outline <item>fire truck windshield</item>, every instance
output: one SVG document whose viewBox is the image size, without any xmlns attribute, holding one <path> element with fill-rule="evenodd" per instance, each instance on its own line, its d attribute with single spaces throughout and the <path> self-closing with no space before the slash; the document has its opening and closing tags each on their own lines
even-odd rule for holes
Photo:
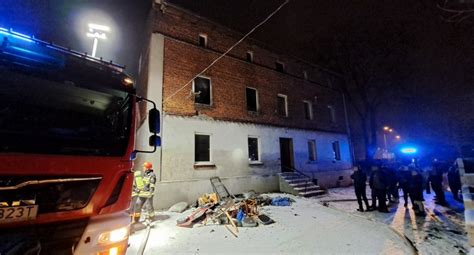
<svg viewBox="0 0 474 255">
<path fill-rule="evenodd" d="M 80 155 L 121 156 L 126 152 L 129 138 L 131 121 L 131 102 L 129 93 L 98 84 L 93 84 L 94 78 L 85 79 L 80 77 L 88 75 L 81 74 L 76 77 L 60 75 L 50 72 L 45 75 L 38 75 L 19 69 L 13 69 L 0 65 L 0 153 L 24 153 L 47 154 Z M 111 78 L 108 82 L 115 82 Z"/>
</svg>

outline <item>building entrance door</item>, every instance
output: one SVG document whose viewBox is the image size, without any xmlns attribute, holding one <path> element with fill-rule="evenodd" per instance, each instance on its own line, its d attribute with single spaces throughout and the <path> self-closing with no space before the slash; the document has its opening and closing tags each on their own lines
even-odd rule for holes
<svg viewBox="0 0 474 255">
<path fill-rule="evenodd" d="M 280 138 L 280 151 L 281 167 L 281 171 L 284 172 L 292 172 L 294 171 L 294 167 L 293 146 L 293 142 L 291 138 Z"/>
</svg>

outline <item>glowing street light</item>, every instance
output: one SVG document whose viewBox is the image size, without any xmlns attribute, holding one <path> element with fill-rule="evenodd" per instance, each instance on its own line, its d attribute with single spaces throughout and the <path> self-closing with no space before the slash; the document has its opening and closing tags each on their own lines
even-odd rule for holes
<svg viewBox="0 0 474 255">
<path fill-rule="evenodd" d="M 400 151 L 405 154 L 413 154 L 417 153 L 417 148 L 411 147 L 405 147 L 400 150 Z"/>
<path fill-rule="evenodd" d="M 398 141 L 399 139 L 400 141 L 401 137 L 400 135 L 396 135 L 395 137 Z"/>
<path fill-rule="evenodd" d="M 385 126 L 384 125 L 383 130 L 388 131 L 390 128 L 391 127 Z"/>
<path fill-rule="evenodd" d="M 94 39 L 93 44 L 92 52 L 91 56 L 94 57 L 95 57 L 97 48 L 99 38 L 100 39 L 105 40 L 107 39 L 107 37 L 105 32 L 109 32 L 110 30 L 109 26 L 94 24 L 88 24 L 88 32 L 86 33 L 87 37 L 90 37 Z"/>
</svg>

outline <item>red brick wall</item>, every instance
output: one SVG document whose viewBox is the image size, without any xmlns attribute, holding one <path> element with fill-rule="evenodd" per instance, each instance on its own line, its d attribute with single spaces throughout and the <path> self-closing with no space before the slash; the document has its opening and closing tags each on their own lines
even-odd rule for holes
<svg viewBox="0 0 474 255">
<path fill-rule="evenodd" d="M 301 61 L 280 55 L 261 47 L 258 43 L 252 40 L 247 40 L 233 50 L 229 56 L 222 59 L 204 74 L 211 79 L 212 93 L 212 107 L 199 107 L 194 104 L 193 97 L 190 93 L 192 89 L 192 83 L 173 97 L 169 97 L 205 68 L 224 51 L 241 38 L 239 34 L 208 21 L 168 7 L 164 13 L 159 12 L 154 24 L 154 31 L 165 35 L 163 97 L 165 101 L 163 108 L 165 113 L 181 115 L 204 115 L 217 119 L 257 123 L 308 129 L 318 129 L 345 132 L 342 98 L 339 93 L 320 84 L 303 80 L 303 70 L 307 70 L 310 81 L 319 80 L 327 82 L 326 74 L 312 66 Z M 259 109 L 259 114 L 249 114 L 246 109 L 245 87 L 252 87 L 258 89 Z M 288 118 L 277 116 L 277 94 L 284 94 L 288 96 Z M 304 120 L 303 100 L 313 101 L 313 120 Z M 207 49 L 198 46 L 198 37 L 201 32 L 208 35 L 208 45 Z M 336 125 L 331 123 L 328 105 L 333 105 L 336 110 L 337 120 Z M 285 65 L 285 75 L 274 70 L 276 60 L 284 61 Z M 249 63 L 245 61 L 247 50 L 252 50 L 254 54 L 254 63 Z M 314 103 L 314 96 L 318 96 L 318 104 Z"/>
</svg>

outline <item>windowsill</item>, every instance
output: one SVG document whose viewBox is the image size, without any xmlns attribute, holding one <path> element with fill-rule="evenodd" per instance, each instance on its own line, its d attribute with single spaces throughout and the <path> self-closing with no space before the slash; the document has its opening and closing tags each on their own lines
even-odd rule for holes
<svg viewBox="0 0 474 255">
<path fill-rule="evenodd" d="M 213 108 L 212 102 L 211 104 L 210 104 L 194 103 L 196 109 L 197 108 L 202 109 L 209 108 L 207 109 Z"/>
<path fill-rule="evenodd" d="M 263 162 L 259 161 L 249 161 L 249 165 L 254 166 L 260 166 L 264 164 Z"/>
<path fill-rule="evenodd" d="M 260 115 L 259 111 L 255 111 L 247 110 L 247 114 L 251 116 L 259 116 Z"/>
<path fill-rule="evenodd" d="M 195 162 L 193 166 L 195 170 L 196 169 L 211 169 L 216 168 L 216 165 L 214 163 L 210 162 Z"/>
</svg>

